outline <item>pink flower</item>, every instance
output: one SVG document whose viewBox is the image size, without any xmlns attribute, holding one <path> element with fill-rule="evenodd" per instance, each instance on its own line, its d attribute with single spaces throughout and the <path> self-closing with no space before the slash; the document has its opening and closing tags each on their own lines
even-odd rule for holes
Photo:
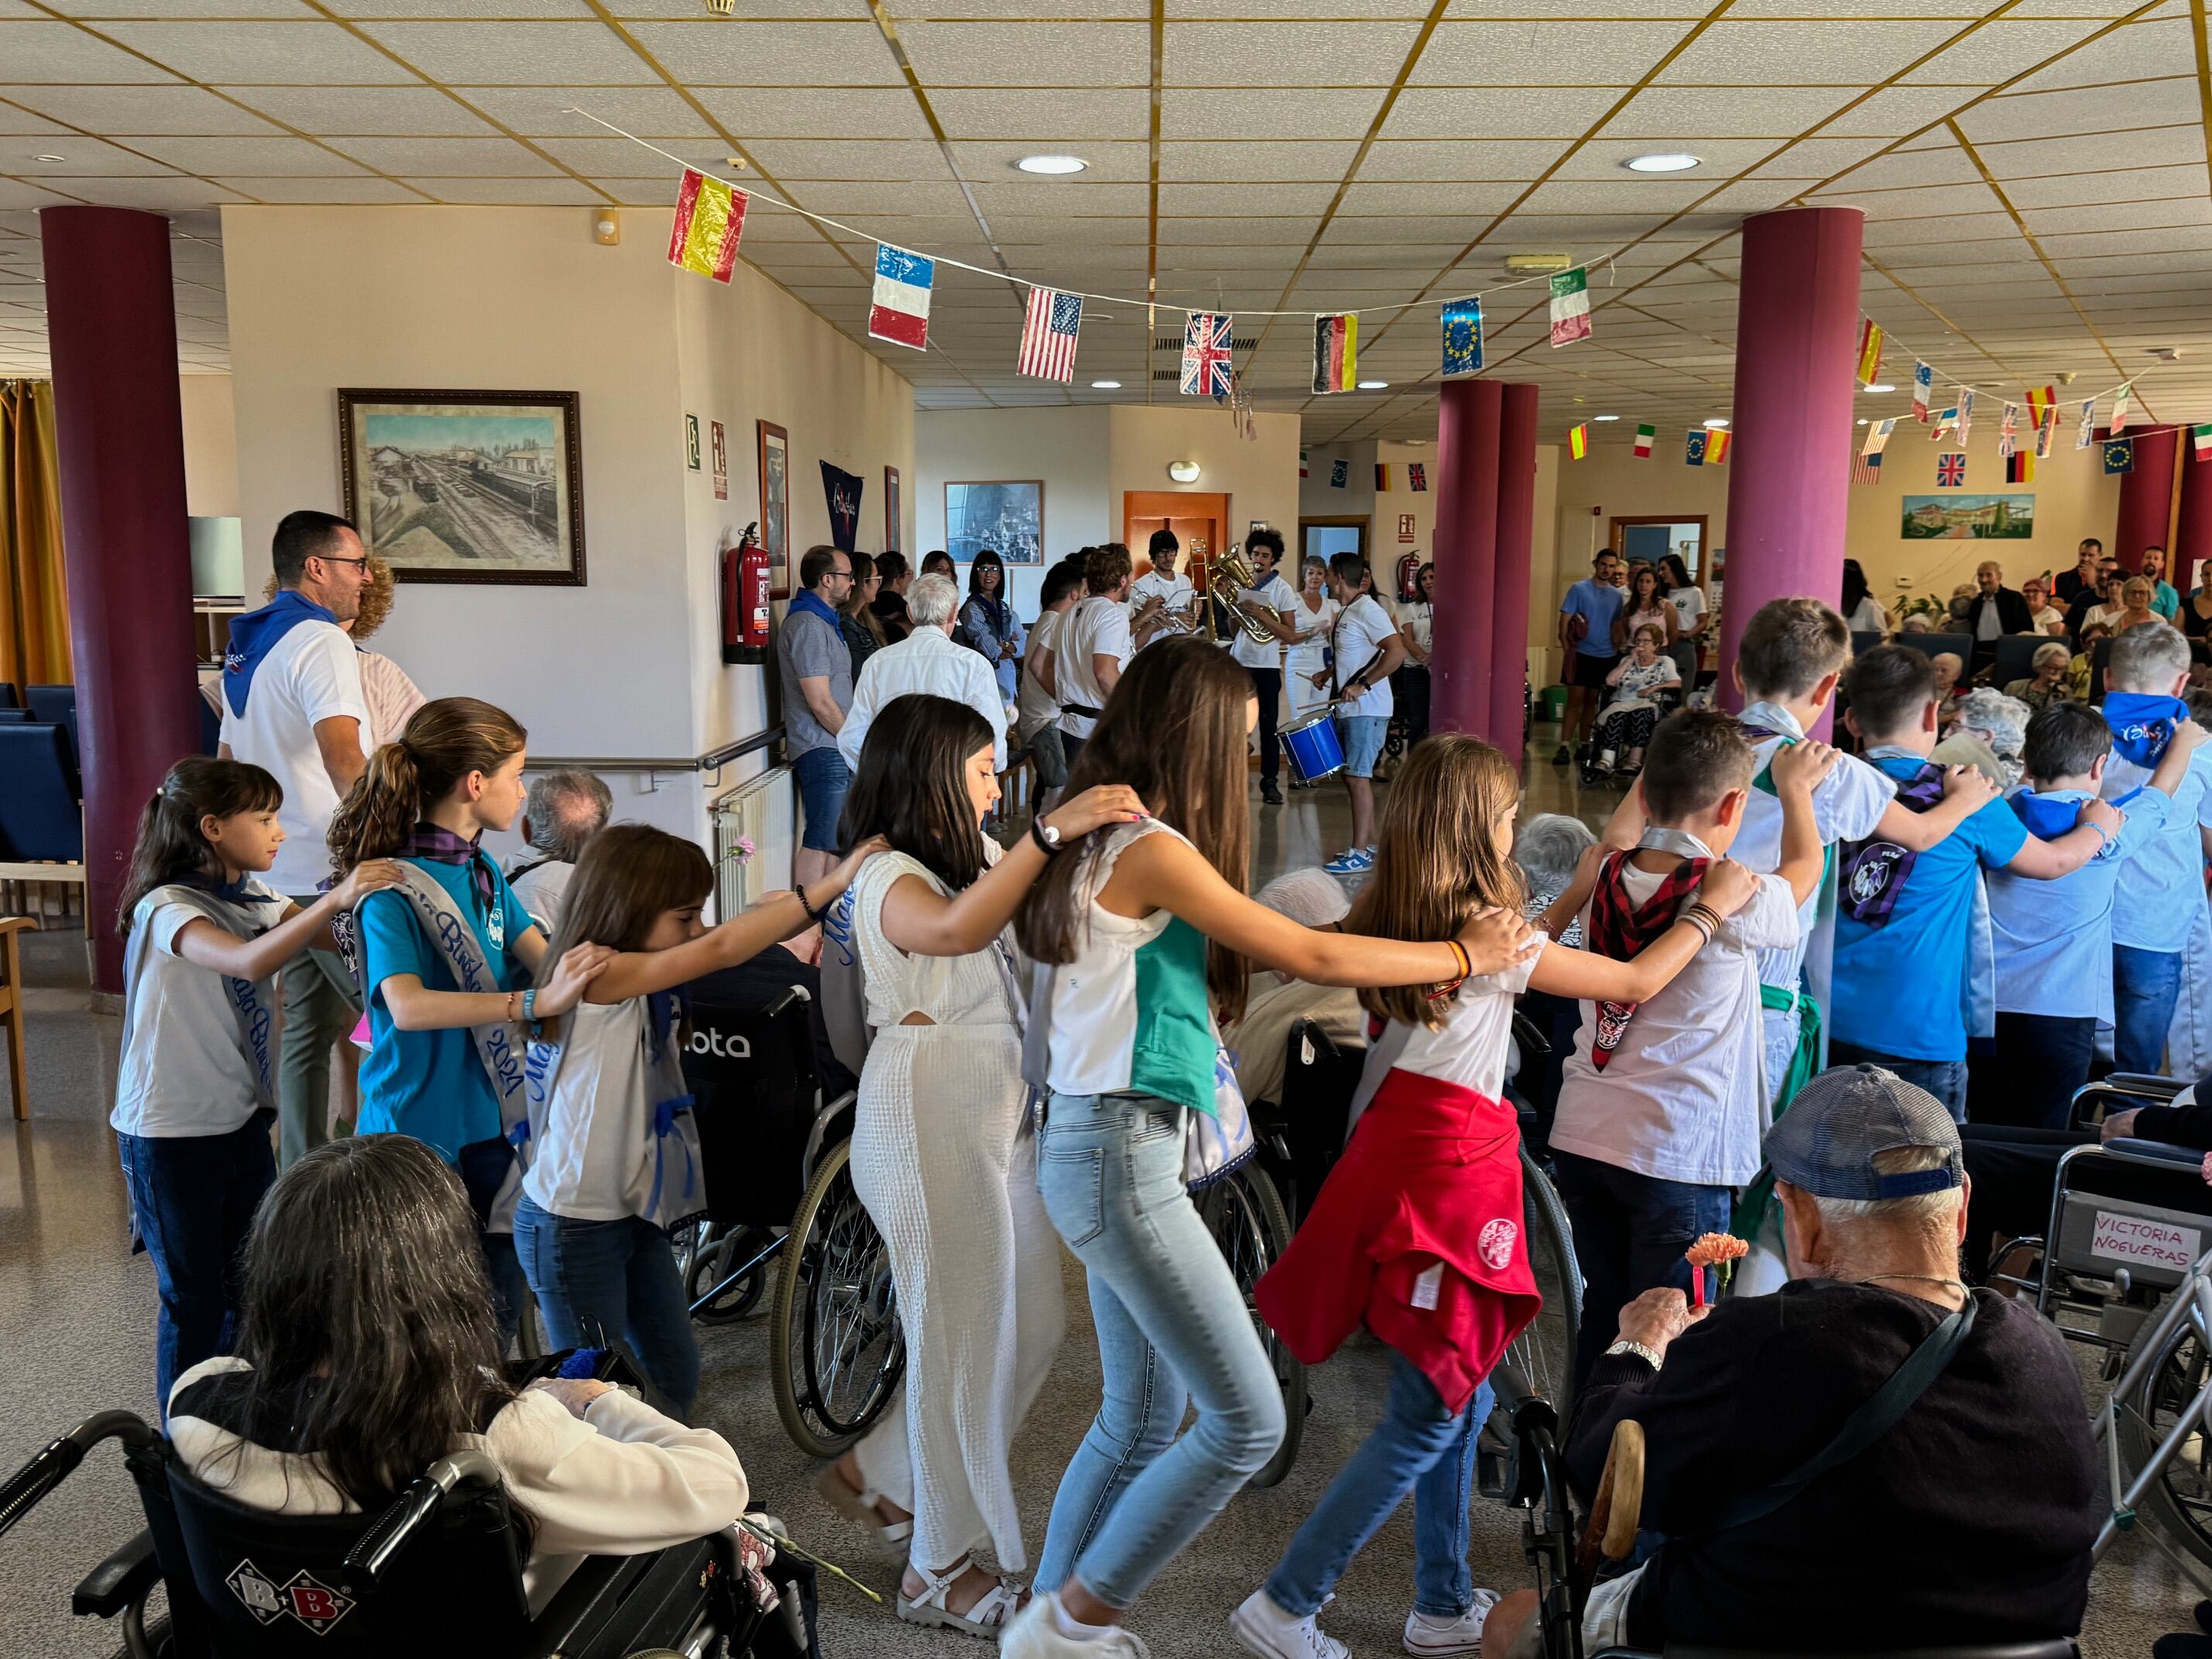
<svg viewBox="0 0 2212 1659">
<path fill-rule="evenodd" d="M 2200 1168 L 2200 1173 L 2208 1184 L 2212 1184 L 2212 1152 L 2208 1152 Z"/>
</svg>

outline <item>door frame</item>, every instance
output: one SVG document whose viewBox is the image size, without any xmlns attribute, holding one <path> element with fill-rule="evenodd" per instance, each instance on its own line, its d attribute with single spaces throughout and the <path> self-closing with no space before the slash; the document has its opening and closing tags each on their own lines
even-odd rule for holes
<svg viewBox="0 0 2212 1659">
<path fill-rule="evenodd" d="M 1699 568 L 1694 581 L 1702 592 L 1707 592 L 1712 559 L 1709 514 L 1617 514 L 1609 518 L 1607 545 L 1612 551 L 1625 557 L 1623 528 L 1629 526 L 1696 524 L 1699 531 Z"/>
<path fill-rule="evenodd" d="M 1304 557 L 1305 533 L 1309 527 L 1354 527 L 1359 532 L 1358 551 L 1362 560 L 1369 562 L 1371 574 L 1372 564 L 1369 551 L 1372 533 L 1372 514 L 1361 516 L 1352 515 L 1302 516 L 1297 520 L 1297 538 L 1293 560 L 1302 562 Z"/>
</svg>

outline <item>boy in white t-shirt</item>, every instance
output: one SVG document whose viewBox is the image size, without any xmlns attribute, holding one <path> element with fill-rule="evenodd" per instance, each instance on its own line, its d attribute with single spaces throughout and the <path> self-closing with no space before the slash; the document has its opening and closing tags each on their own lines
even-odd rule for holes
<svg viewBox="0 0 2212 1659">
<path fill-rule="evenodd" d="M 1130 599 L 1133 608 L 1133 625 L 1138 617 L 1146 616 L 1146 605 L 1158 601 L 1158 616 L 1175 632 L 1187 631 L 1193 621 L 1197 599 L 1191 580 L 1176 569 L 1181 544 L 1173 532 L 1164 528 L 1152 533 L 1147 550 L 1152 568 L 1132 584 Z"/>
<path fill-rule="evenodd" d="M 1802 739 L 1827 709 L 1852 651 L 1850 633 L 1839 614 L 1816 599 L 1792 598 L 1771 601 L 1751 617 L 1739 647 L 1734 673 L 1746 701 L 1740 721 L 1755 756 L 1754 780 L 1731 855 L 1762 875 L 1780 867 L 1784 814 L 1768 769 L 1778 751 Z M 1995 793 L 1984 775 L 1970 767 L 1950 768 L 1942 803 L 1924 814 L 1912 812 L 1895 801 L 1896 785 L 1876 768 L 1856 756 L 1841 755 L 1812 794 L 1814 827 L 1823 849 L 1878 835 L 1917 854 L 1942 842 Z M 1799 938 L 1789 945 L 1761 951 L 1759 961 L 1766 1089 L 1778 1114 L 1821 1064 L 1822 1007 L 1814 993 L 1827 984 L 1829 941 L 1820 934 L 1819 960 L 1812 960 L 1820 900 L 1817 889 L 1801 906 Z M 1644 825 L 1638 798 L 1632 793 L 1607 826 L 1607 844 L 1632 847 Z"/>
<path fill-rule="evenodd" d="M 1129 600 L 1132 562 L 1126 549 L 1111 545 L 1093 549 L 1084 564 L 1087 596 L 1064 614 L 1054 630 L 1053 661 L 1054 689 L 1061 708 L 1058 721 L 1067 765 L 1072 769 L 1132 654 Z"/>
<path fill-rule="evenodd" d="M 1055 693 L 1054 644 L 1062 619 L 1083 595 L 1085 583 L 1080 569 L 1064 562 L 1048 570 L 1041 588 L 1041 613 L 1029 634 L 1018 695 L 1016 736 L 1019 744 L 1029 751 L 1036 770 L 1039 810 L 1042 811 L 1066 781 L 1067 763 L 1059 724 L 1060 706 Z"/>
<path fill-rule="evenodd" d="M 1826 744 L 1807 741 L 1784 747 L 1768 765 L 1783 823 L 1781 860 L 1750 902 L 1723 921 L 1687 969 L 1644 1004 L 1586 1003 L 1573 1054 L 1565 1062 L 1551 1146 L 1587 1286 L 1577 1365 L 1584 1373 L 1603 1351 L 1622 1306 L 1649 1288 L 1691 1285 L 1684 1250 L 1701 1235 L 1727 1229 L 1734 1189 L 1757 1176 L 1761 1136 L 1771 1122 L 1760 1031 L 1759 951 L 1793 947 L 1799 937 L 1798 908 L 1817 888 L 1824 866 L 1812 797 L 1838 757 Z M 1741 834 L 1758 767 L 1753 748 L 1732 717 L 1713 711 L 1680 711 L 1656 730 L 1638 786 L 1647 821 L 1634 849 L 1607 852 L 1577 884 L 1589 894 L 1579 912 L 1589 950 L 1630 959 L 1692 905 L 1708 863 L 1728 854 Z"/>
</svg>

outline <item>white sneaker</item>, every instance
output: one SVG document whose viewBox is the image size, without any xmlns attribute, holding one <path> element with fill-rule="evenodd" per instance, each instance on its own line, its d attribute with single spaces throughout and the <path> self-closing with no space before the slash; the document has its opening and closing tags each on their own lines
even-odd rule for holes
<svg viewBox="0 0 2212 1659">
<path fill-rule="evenodd" d="M 1096 1637 L 1083 1640 L 1068 1637 L 1059 1628 L 1060 1606 L 1056 1594 L 1037 1594 L 1006 1626 L 999 1644 L 1002 1659 L 1150 1659 L 1150 1650 L 1139 1637 L 1121 1627 L 1106 1627 Z"/>
<path fill-rule="evenodd" d="M 1270 1600 L 1263 1590 L 1255 1590 L 1231 1614 L 1230 1624 L 1233 1634 L 1245 1649 L 1263 1659 L 1350 1659 L 1346 1644 L 1318 1631 L 1314 1614 L 1294 1619 Z"/>
<path fill-rule="evenodd" d="M 1481 1650 L 1481 1637 L 1487 1618 L 1500 1597 L 1493 1591 L 1479 1588 L 1474 1591 L 1472 1606 L 1455 1620 L 1443 1620 L 1416 1611 L 1409 1614 L 1403 1634 L 1404 1650 L 1424 1659 L 1441 1659 L 1446 1656 L 1478 1655 Z"/>
</svg>

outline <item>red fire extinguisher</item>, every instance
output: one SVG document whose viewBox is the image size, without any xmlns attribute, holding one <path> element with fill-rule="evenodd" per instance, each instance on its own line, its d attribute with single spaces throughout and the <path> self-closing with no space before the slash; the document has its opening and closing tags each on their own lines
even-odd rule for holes
<svg viewBox="0 0 2212 1659">
<path fill-rule="evenodd" d="M 757 522 L 747 525 L 738 545 L 722 553 L 722 617 L 723 660 L 727 663 L 765 663 L 770 640 L 770 562 L 767 550 L 757 543 Z"/>
</svg>

